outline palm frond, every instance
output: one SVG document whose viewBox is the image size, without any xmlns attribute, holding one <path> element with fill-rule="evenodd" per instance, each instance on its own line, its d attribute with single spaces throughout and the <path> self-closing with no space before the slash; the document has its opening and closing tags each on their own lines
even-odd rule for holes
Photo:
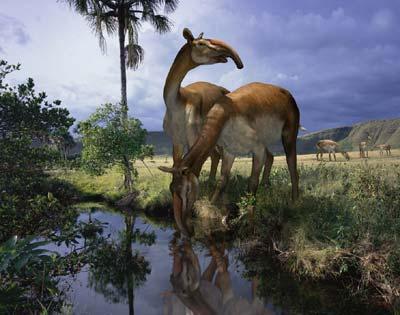
<svg viewBox="0 0 400 315">
<path fill-rule="evenodd" d="M 84 15 L 85 14 L 88 12 L 88 1 L 86 0 L 57 0 L 60 2 L 64 2 L 66 3 L 72 8 L 80 14 Z"/>
<path fill-rule="evenodd" d="M 128 67 L 133 69 L 136 70 L 139 64 L 143 61 L 144 57 L 144 50 L 141 46 L 137 44 L 129 43 L 126 47 L 127 55 L 126 53 L 127 58 L 126 62 Z"/>
<path fill-rule="evenodd" d="M 165 13 L 171 13 L 175 11 L 179 3 L 179 0 L 165 0 L 164 9 Z"/>
<path fill-rule="evenodd" d="M 148 17 L 148 21 L 154 26 L 155 30 L 159 33 L 165 33 L 171 30 L 172 24 L 170 20 L 166 17 L 167 16 L 157 14 L 155 15 L 149 15 Z"/>
</svg>

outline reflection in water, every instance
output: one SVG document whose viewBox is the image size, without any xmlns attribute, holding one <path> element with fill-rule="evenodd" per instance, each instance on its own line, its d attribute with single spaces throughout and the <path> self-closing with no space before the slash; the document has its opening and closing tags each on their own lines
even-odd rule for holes
<svg viewBox="0 0 400 315">
<path fill-rule="evenodd" d="M 229 263 L 228 255 L 225 254 L 225 247 L 224 243 L 218 244 L 211 238 L 206 243 L 211 259 L 203 273 L 201 273 L 198 257 L 194 251 L 190 240 L 186 238 L 178 239 L 178 233 L 175 233 L 175 237 L 171 243 L 171 254 L 173 258 L 172 272 L 170 279 L 173 290 L 165 297 L 164 315 L 183 315 L 187 314 L 204 315 L 220 314 L 229 315 L 239 314 L 248 315 L 269 315 L 274 313 L 264 307 L 264 303 L 256 295 L 258 281 L 256 277 L 252 280 L 252 296 L 251 301 L 241 297 L 235 296 L 232 284 L 230 273 L 228 269 Z"/>
<path fill-rule="evenodd" d="M 171 314 L 270 314 L 281 315 L 285 314 L 346 315 L 354 314 L 373 315 L 391 314 L 383 309 L 373 309 L 344 290 L 333 284 L 301 281 L 283 270 L 270 256 L 254 248 L 254 252 L 240 251 L 231 244 L 233 234 L 219 232 L 210 237 L 210 231 L 196 233 L 196 240 L 184 238 L 165 224 L 165 219 L 161 226 L 156 220 L 108 211 L 96 211 L 91 215 L 86 212 L 81 213 L 79 220 L 70 233 L 64 235 L 64 243 L 70 243 L 69 247 L 61 246 L 58 251 L 65 254 L 72 245 L 82 249 L 83 260 L 73 260 L 72 266 L 88 264 L 78 270 L 75 277 L 65 279 L 72 288 L 68 295 L 68 299 L 73 305 L 73 314 L 92 314 L 101 315 L 134 313 L 148 315 Z M 98 235 L 102 230 L 105 237 Z M 61 244 L 54 244 L 52 250 Z M 268 301 L 266 310 L 264 301 Z M 75 233 L 79 234 L 77 239 Z"/>
<path fill-rule="evenodd" d="M 134 289 L 144 284 L 147 276 L 151 271 L 149 262 L 145 260 L 138 251 L 133 252 L 132 245 L 137 241 L 142 244 L 152 245 L 155 241 L 155 234 L 142 233 L 138 230 L 134 231 L 135 217 L 133 214 L 125 214 L 124 220 L 125 224 L 125 230 L 121 231 L 119 236 L 116 240 L 102 243 L 97 249 L 92 252 L 88 281 L 88 285 L 97 292 L 103 294 L 107 301 L 111 303 L 128 303 L 129 307 L 129 315 L 134 314 Z"/>
</svg>

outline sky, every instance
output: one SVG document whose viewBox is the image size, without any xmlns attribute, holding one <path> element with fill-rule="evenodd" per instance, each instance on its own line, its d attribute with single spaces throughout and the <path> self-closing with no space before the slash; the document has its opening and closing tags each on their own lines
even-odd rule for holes
<svg viewBox="0 0 400 315">
<path fill-rule="evenodd" d="M 204 37 L 224 40 L 237 50 L 244 64 L 244 69 L 238 70 L 233 63 L 202 66 L 190 71 L 184 80 L 183 86 L 196 81 L 207 81 L 223 86 L 232 91 L 247 83 L 257 81 L 275 84 L 290 90 L 298 104 L 301 114 L 301 124 L 310 131 L 349 125 L 366 120 L 394 118 L 400 117 L 400 0 L 332 0 L 328 1 L 314 0 L 181 0 L 177 9 L 170 17 L 174 24 L 171 32 L 163 35 L 156 34 L 150 25 L 144 24 L 139 34 L 139 43 L 145 50 L 145 60 L 136 71 L 128 70 L 128 102 L 131 114 L 142 121 L 146 129 L 152 131 L 161 130 L 165 108 L 162 93 L 166 76 L 177 52 L 185 42 L 181 34 L 184 27 L 190 28 L 194 35 L 204 32 Z M 22 70 L 10 78 L 12 83 L 22 82 L 28 77 L 34 78 L 37 91 L 46 91 L 50 99 L 59 99 L 77 120 L 85 119 L 101 104 L 107 102 L 118 102 L 120 95 L 120 81 L 118 43 L 116 37 L 107 38 L 107 53 L 103 54 L 99 48 L 98 41 L 85 20 L 63 3 L 53 0 L 0 0 L 0 57 L 12 63 L 22 63 Z"/>
</svg>

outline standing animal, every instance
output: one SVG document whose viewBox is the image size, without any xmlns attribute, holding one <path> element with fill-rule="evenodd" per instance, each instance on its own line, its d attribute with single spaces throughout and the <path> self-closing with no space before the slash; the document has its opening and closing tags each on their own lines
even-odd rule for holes
<svg viewBox="0 0 400 315">
<path fill-rule="evenodd" d="M 368 149 L 369 143 L 372 139 L 368 132 L 367 135 L 367 140 L 365 141 L 360 142 L 359 146 L 360 158 L 368 158 Z"/>
<path fill-rule="evenodd" d="M 181 162 L 176 164 L 172 168 L 164 167 L 158 167 L 163 171 L 173 173 L 173 178 L 171 186 L 173 193 L 173 203 L 175 218 L 179 220 L 178 225 L 184 226 L 194 203 L 198 197 L 199 186 L 198 177 L 203 164 L 217 143 L 223 147 L 223 152 L 221 172 L 221 177 L 217 185 L 211 200 L 214 204 L 218 200 L 227 185 L 231 169 L 236 155 L 252 153 L 253 157 L 251 173 L 248 190 L 255 195 L 259 184 L 259 176 L 264 165 L 263 184 L 267 183 L 273 161 L 273 156 L 268 149 L 268 146 L 281 139 L 284 148 L 292 185 L 292 200 L 296 200 L 298 196 L 298 183 L 296 141 L 299 128 L 300 114 L 296 103 L 289 91 L 273 85 L 255 82 L 248 84 L 220 98 L 207 114 L 207 119 L 196 142 L 190 149 Z"/>
<path fill-rule="evenodd" d="M 368 158 L 368 149 L 367 142 L 365 141 L 361 142 L 360 142 L 359 146 L 360 158 Z"/>
<path fill-rule="evenodd" d="M 380 156 L 383 156 L 384 155 L 384 151 L 386 151 L 386 154 L 387 156 L 391 155 L 391 145 L 389 144 L 382 144 L 374 146 L 380 150 Z"/>
<path fill-rule="evenodd" d="M 165 132 L 172 138 L 173 146 L 173 160 L 176 165 L 182 158 L 185 147 L 191 147 L 198 137 L 204 120 L 209 110 L 218 98 L 228 93 L 228 90 L 220 86 L 205 82 L 199 82 L 193 83 L 185 87 L 181 87 L 181 82 L 189 71 L 201 65 L 220 63 L 227 63 L 227 58 L 231 58 L 239 69 L 243 68 L 243 64 L 239 56 L 235 50 L 227 44 L 219 40 L 202 38 L 202 33 L 196 39 L 188 28 L 183 29 L 183 37 L 188 41 L 179 51 L 170 69 L 165 82 L 163 95 L 166 107 L 163 126 Z M 210 180 L 215 179 L 216 172 L 220 157 L 220 152 L 216 149 L 212 149 L 209 154 L 211 158 Z"/>
<path fill-rule="evenodd" d="M 338 152 L 342 154 L 344 158 L 348 161 L 350 158 L 349 154 L 345 151 L 341 150 L 338 143 L 332 140 L 331 140 L 325 139 L 327 140 L 322 140 L 318 141 L 316 145 L 317 151 L 317 160 L 323 160 L 323 153 L 329 153 L 329 161 L 331 161 L 331 154 L 333 153 L 334 160 L 336 161 L 336 154 L 334 153 Z"/>
</svg>

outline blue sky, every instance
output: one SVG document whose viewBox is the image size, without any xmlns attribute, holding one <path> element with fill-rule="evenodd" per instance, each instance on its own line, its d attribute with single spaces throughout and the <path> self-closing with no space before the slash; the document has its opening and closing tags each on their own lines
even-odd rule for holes
<svg viewBox="0 0 400 315">
<path fill-rule="evenodd" d="M 237 70 L 232 62 L 198 68 L 189 73 L 184 81 L 184 85 L 200 80 L 212 82 L 233 90 L 249 82 L 258 81 L 276 84 L 289 89 L 300 107 L 302 124 L 311 131 L 351 124 L 366 120 L 400 117 L 400 0 L 342 0 L 338 1 L 304 0 L 259 0 L 255 1 L 211 0 L 182 0 L 177 11 L 170 16 L 174 23 L 173 32 L 163 35 L 155 34 L 149 25 L 144 25 L 138 39 L 145 50 L 145 61 L 137 70 L 128 72 L 128 100 L 131 114 L 140 118 L 148 130 L 161 130 L 165 107 L 162 97 L 163 84 L 171 63 L 184 41 L 181 34 L 184 27 L 189 27 L 195 35 L 204 31 L 205 37 L 222 39 L 232 45 L 240 54 L 245 66 L 242 70 Z M 0 0 L 0 57 L 13 63 L 22 62 L 22 71 L 11 78 L 15 83 L 29 76 L 34 78 L 38 89 L 46 91 L 51 99 L 61 99 L 64 104 L 78 120 L 86 118 L 100 103 L 118 101 L 120 92 L 118 48 L 116 37 L 108 38 L 107 55 L 101 54 L 96 37 L 91 32 L 85 20 L 62 3 L 52 0 Z"/>
</svg>

